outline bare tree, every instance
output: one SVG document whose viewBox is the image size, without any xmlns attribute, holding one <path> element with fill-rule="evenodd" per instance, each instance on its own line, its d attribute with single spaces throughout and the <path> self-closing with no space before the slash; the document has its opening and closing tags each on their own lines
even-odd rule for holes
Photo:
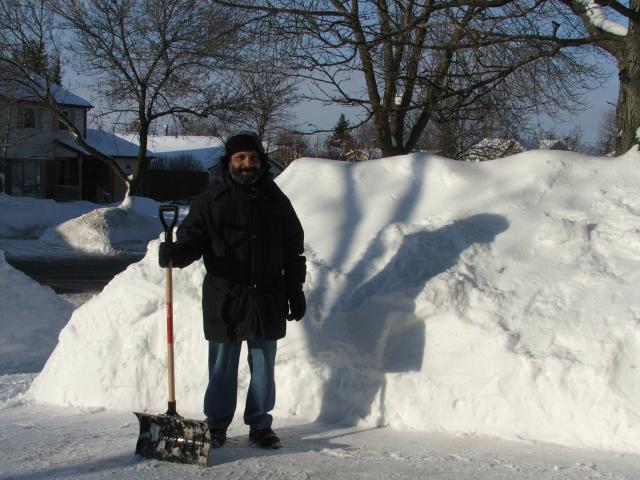
<svg viewBox="0 0 640 480">
<path fill-rule="evenodd" d="M 353 130 L 352 133 L 353 144 L 354 148 L 359 150 L 370 159 L 379 157 L 379 153 L 378 140 L 376 134 L 374 125 L 370 121 L 362 124 Z"/>
<path fill-rule="evenodd" d="M 309 147 L 306 136 L 294 131 L 293 129 L 281 129 L 275 140 L 275 150 L 270 155 L 271 158 L 286 167 L 295 160 L 308 154 L 309 150 Z"/>
<path fill-rule="evenodd" d="M 487 139 L 519 140 L 523 132 L 528 129 L 528 119 L 531 113 L 525 109 L 519 109 L 508 105 L 509 100 L 508 96 L 509 92 L 498 90 L 479 98 L 471 104 L 462 107 L 458 107 L 458 102 L 453 98 L 441 102 L 440 107 L 433 115 L 423 135 L 419 144 L 423 148 L 436 151 L 450 158 L 459 159 L 466 158 L 468 150 L 482 140 Z"/>
<path fill-rule="evenodd" d="M 616 112 L 616 124 L 618 131 L 616 145 L 616 154 L 620 155 L 640 141 L 640 63 L 640 0 L 629 0 L 625 1 L 611 0 L 558 0 L 570 8 L 581 20 L 590 37 L 597 46 L 616 59 L 618 67 L 618 75 L 620 83 L 618 100 Z M 619 23 L 618 19 L 628 22 L 628 26 Z"/>
<path fill-rule="evenodd" d="M 592 39 L 581 37 L 574 27 L 559 29 L 551 22 L 554 6 L 543 1 L 501 0 L 371 0 L 344 2 L 337 0 L 290 0 L 286 2 L 261 1 L 248 3 L 220 0 L 226 4 L 249 10 L 259 10 L 272 14 L 272 23 L 281 37 L 290 32 L 299 35 L 289 54 L 302 75 L 314 83 L 321 99 L 341 105 L 356 107 L 364 114 L 364 121 L 372 119 L 383 155 L 406 153 L 416 146 L 427 124 L 440 109 L 463 109 L 501 89 L 510 91 L 509 101 L 503 108 L 526 109 L 535 107 L 550 111 L 577 104 L 584 76 L 598 72 L 596 65 L 586 65 L 581 53 L 571 54 L 569 48 L 588 44 Z"/>
<path fill-rule="evenodd" d="M 135 195 L 138 191 L 140 176 L 149 167 L 146 155 L 147 141 L 151 125 L 163 117 L 171 116 L 179 120 L 190 114 L 203 117 L 210 115 L 222 116 L 235 108 L 238 102 L 237 83 L 231 74 L 231 66 L 238 61 L 243 41 L 238 28 L 239 21 L 229 10 L 206 1 L 190 0 L 98 0 L 90 2 L 79 0 L 52 0 L 53 8 L 73 35 L 69 45 L 74 54 L 78 68 L 92 76 L 94 90 L 109 103 L 103 114 L 124 116 L 126 123 L 136 122 L 139 139 L 139 151 L 134 171 L 127 181 L 130 193 Z"/>
<path fill-rule="evenodd" d="M 261 139 L 269 144 L 273 143 L 285 125 L 290 123 L 293 117 L 291 110 L 300 100 L 296 83 L 284 70 L 284 67 L 275 60 L 270 62 L 261 62 L 253 65 L 251 69 L 240 73 L 241 83 L 249 98 L 245 111 L 237 123 L 241 126 L 256 132 Z"/>
<path fill-rule="evenodd" d="M 608 155 L 615 152 L 616 142 L 618 137 L 616 127 L 616 108 L 611 107 L 607 109 L 603 114 L 600 121 L 598 138 L 596 145 L 597 151 L 602 154 Z"/>
</svg>

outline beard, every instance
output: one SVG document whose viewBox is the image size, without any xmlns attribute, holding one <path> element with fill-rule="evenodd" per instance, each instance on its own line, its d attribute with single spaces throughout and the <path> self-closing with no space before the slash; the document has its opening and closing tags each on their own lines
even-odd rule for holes
<svg viewBox="0 0 640 480">
<path fill-rule="evenodd" d="M 231 176 L 233 180 L 242 185 L 251 185 L 255 183 L 260 177 L 262 172 L 262 167 L 235 168 L 229 165 L 229 171 Z"/>
</svg>

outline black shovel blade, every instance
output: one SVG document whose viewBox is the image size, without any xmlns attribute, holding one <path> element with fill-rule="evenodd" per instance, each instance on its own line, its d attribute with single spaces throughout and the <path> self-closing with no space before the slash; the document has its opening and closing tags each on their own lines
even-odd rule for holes
<svg viewBox="0 0 640 480">
<path fill-rule="evenodd" d="M 178 415 L 171 415 L 163 414 L 155 415 L 144 413 L 134 412 L 139 421 L 140 431 L 136 447 L 136 454 L 148 458 L 171 462 L 207 466 L 208 455 L 210 448 L 210 435 L 207 424 L 202 421 L 186 419 Z"/>
</svg>

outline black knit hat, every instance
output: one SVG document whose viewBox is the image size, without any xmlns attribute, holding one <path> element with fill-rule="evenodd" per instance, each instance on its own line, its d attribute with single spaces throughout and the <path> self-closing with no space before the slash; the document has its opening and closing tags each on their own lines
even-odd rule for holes
<svg viewBox="0 0 640 480">
<path fill-rule="evenodd" d="M 257 151 L 263 158 L 265 154 L 263 146 L 258 137 L 255 133 L 248 131 L 242 131 L 228 138 L 225 144 L 225 154 L 229 157 L 235 153 L 242 151 Z"/>
</svg>

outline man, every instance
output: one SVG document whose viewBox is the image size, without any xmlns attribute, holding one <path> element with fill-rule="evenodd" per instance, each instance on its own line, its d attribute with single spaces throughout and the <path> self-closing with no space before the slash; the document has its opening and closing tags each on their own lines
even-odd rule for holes
<svg viewBox="0 0 640 480">
<path fill-rule="evenodd" d="M 202 297 L 204 334 L 209 343 L 209 381 L 204 400 L 204 411 L 211 434 L 212 447 L 221 447 L 226 439 L 226 432 L 236 408 L 238 363 L 242 341 L 248 342 L 248 359 L 251 375 L 244 413 L 244 421 L 250 428 L 249 440 L 262 448 L 279 448 L 281 442 L 271 428 L 272 418 L 269 413 L 275 406 L 274 370 L 277 340 L 285 336 L 287 320 L 300 320 L 306 312 L 306 302 L 302 287 L 306 273 L 306 261 L 303 255 L 303 229 L 290 201 L 274 182 L 269 170 L 268 159 L 257 136 L 250 132 L 242 132 L 229 138 L 225 144 L 225 154 L 221 160 L 222 169 L 207 190 L 194 199 L 189 212 L 178 230 L 176 244 L 160 244 L 159 261 L 160 267 L 173 266 L 182 268 L 203 256 L 206 269 Z"/>
</svg>

